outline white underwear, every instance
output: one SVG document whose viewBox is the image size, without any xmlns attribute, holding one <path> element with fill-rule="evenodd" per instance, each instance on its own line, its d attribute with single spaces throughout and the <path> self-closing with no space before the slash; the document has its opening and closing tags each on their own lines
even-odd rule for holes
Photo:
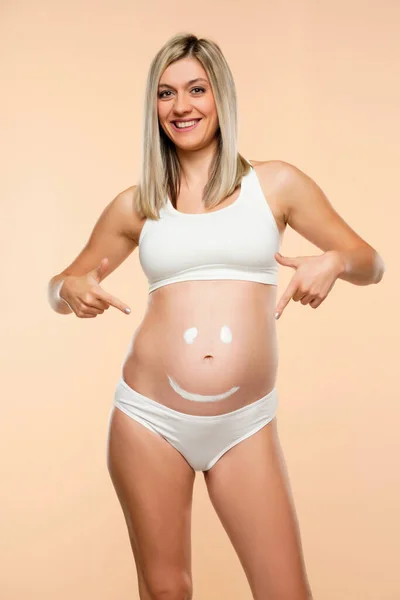
<svg viewBox="0 0 400 600">
<path fill-rule="evenodd" d="M 217 415 L 192 415 L 177 411 L 143 395 L 130 387 L 121 376 L 116 387 L 114 398 L 114 405 L 130 417 L 164 438 L 176 449 L 180 452 L 192 468 L 196 471 L 207 471 L 232 447 L 254 434 L 267 424 L 275 417 L 278 404 L 278 396 L 276 387 L 260 399 L 228 413 Z"/>
</svg>

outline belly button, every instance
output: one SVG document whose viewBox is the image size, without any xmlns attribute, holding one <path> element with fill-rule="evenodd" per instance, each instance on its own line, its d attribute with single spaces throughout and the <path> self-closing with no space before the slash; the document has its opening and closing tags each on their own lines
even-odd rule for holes
<svg viewBox="0 0 400 600">
<path fill-rule="evenodd" d="M 204 359 L 213 359 L 213 356 L 211 355 L 206 355 L 205 354 Z"/>
</svg>

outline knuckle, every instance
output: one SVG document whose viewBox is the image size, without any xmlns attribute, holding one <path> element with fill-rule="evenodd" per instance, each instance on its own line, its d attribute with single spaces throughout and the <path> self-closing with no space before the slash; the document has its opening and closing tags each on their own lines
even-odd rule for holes
<svg viewBox="0 0 400 600">
<path fill-rule="evenodd" d="M 87 303 L 85 304 L 90 304 L 92 302 L 93 298 L 92 294 L 89 292 L 85 292 L 82 299 L 83 299 L 83 302 Z"/>
</svg>

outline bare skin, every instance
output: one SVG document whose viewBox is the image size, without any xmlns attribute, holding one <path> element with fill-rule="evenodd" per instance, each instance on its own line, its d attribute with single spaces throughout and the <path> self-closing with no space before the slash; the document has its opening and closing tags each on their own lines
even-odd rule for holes
<svg viewBox="0 0 400 600">
<path fill-rule="evenodd" d="M 273 313 L 276 302 L 276 286 L 244 281 L 193 281 L 165 286 L 151 293 L 146 315 L 135 333 L 123 367 L 123 376 L 128 385 L 145 395 L 181 412 L 210 415 L 228 412 L 258 399 L 274 387 L 277 368 L 276 324 Z M 191 507 L 195 473 L 183 456 L 162 438 L 115 408 L 110 419 L 108 451 L 108 468 L 125 516 L 137 569 L 141 600 L 165 597 L 188 599 L 192 598 L 191 549 Z M 228 451 L 204 476 L 211 501 L 239 557 L 255 600 L 308 600 L 311 596 L 305 570 L 298 524 L 278 435 L 276 418 L 257 433 Z M 280 165 L 278 161 L 263 162 L 252 161 L 282 237 L 286 226 L 286 209 L 279 195 Z M 219 394 L 234 386 L 240 386 L 239 390 L 226 399 L 216 402 L 193 402 L 179 396 L 171 387 L 166 374 L 170 374 L 185 390 L 201 394 Z M 201 212 L 201 201 L 180 195 L 176 208 L 182 212 Z M 183 332 L 194 325 L 202 335 L 189 346 L 184 341 Z M 217 335 L 226 322 L 232 330 L 232 343 L 225 346 Z M 134 222 L 131 237 L 138 240 L 143 223 Z M 220 205 L 216 210 L 233 202 L 239 194 L 239 188 Z"/>
</svg>

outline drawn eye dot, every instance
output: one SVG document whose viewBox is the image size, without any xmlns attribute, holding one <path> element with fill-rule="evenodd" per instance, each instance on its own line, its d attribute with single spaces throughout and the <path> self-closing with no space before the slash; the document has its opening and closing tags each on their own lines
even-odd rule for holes
<svg viewBox="0 0 400 600">
<path fill-rule="evenodd" d="M 221 331 L 220 338 L 223 343 L 231 343 L 232 339 L 232 333 L 230 328 L 226 325 L 224 325 L 221 329 Z"/>
<path fill-rule="evenodd" d="M 191 344 L 193 343 L 198 334 L 198 331 L 196 327 L 191 327 L 193 328 L 190 328 L 185 331 L 183 336 L 186 343 Z"/>
</svg>

